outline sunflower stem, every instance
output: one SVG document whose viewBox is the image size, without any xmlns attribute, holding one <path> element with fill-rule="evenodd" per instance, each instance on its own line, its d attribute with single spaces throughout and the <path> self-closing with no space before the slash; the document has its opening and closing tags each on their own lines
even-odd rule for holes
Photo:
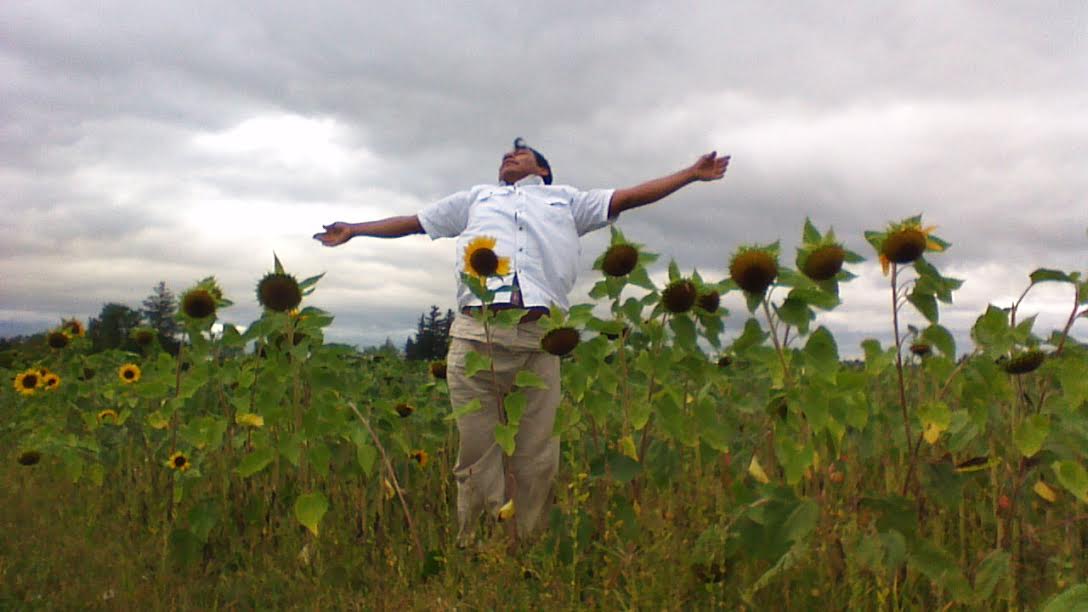
<svg viewBox="0 0 1088 612">
<path fill-rule="evenodd" d="M 899 327 L 899 313 L 898 286 L 897 286 L 899 267 L 898 263 L 893 262 L 891 268 L 891 284 L 893 312 L 893 328 L 896 351 L 896 365 L 899 396 L 904 425 L 906 450 L 909 457 L 908 467 L 902 487 L 902 495 L 906 496 L 913 474 L 917 447 L 921 442 L 912 449 L 911 444 L 911 432 L 902 361 L 902 339 Z"/>
</svg>

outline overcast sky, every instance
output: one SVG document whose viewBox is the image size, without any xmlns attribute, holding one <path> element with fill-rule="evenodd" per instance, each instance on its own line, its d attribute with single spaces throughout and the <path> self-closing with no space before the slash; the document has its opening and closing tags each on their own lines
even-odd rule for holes
<svg viewBox="0 0 1088 612">
<path fill-rule="evenodd" d="M 694 185 L 653 206 L 625 214 L 617 223 L 629 238 L 715 281 L 725 276 L 729 254 L 741 243 L 780 241 L 791 266 L 806 214 L 869 260 L 849 268 L 860 276 L 844 287 L 841 309 L 821 317 L 851 354 L 862 337 L 890 338 L 887 284 L 862 233 L 919 212 L 953 248 L 929 259 L 946 274 L 967 280 L 941 318 L 961 339 L 989 302 L 1009 306 L 1038 266 L 1086 272 L 1088 258 L 1088 4 L 1082 0 L 1022 2 L 540 2 L 532 3 L 346 2 L 12 2 L 0 6 L 0 294 L 0 336 L 43 330 L 70 316 L 90 318 L 109 300 L 137 307 L 161 279 L 177 294 L 204 276 L 215 275 L 235 305 L 222 318 L 243 325 L 259 316 L 253 288 L 277 255 L 298 278 L 327 272 L 308 302 L 335 314 L 330 338 L 365 345 L 406 339 L 423 310 L 454 306 L 454 241 L 358 239 L 331 250 L 310 239 L 323 223 L 408 214 L 449 193 L 496 179 L 500 156 L 521 135 L 550 159 L 557 182 L 583 187 L 624 187 L 680 169 L 710 149 L 734 156 L 724 181 Z M 1039 314 L 1040 332 L 1061 326 L 1073 303 L 1070 287 L 1034 290 L 1023 311 Z M 609 239 L 604 229 L 583 238 L 583 274 L 571 301 L 582 302 L 596 275 L 589 267 Z M 736 332 L 748 315 L 734 298 L 726 329 Z M 1083 319 L 1075 334 L 1088 337 Z"/>
</svg>

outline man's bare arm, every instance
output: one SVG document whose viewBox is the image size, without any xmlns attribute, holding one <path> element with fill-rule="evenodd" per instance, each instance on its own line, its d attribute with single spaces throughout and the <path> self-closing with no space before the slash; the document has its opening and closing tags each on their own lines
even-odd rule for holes
<svg viewBox="0 0 1088 612">
<path fill-rule="evenodd" d="M 613 194 L 609 209 L 609 216 L 614 217 L 624 211 L 658 201 L 692 182 L 718 180 L 724 175 L 730 160 L 729 156 L 717 157 L 715 151 L 700 157 L 693 165 L 670 175 L 648 181 L 630 188 L 618 189 Z"/>
<path fill-rule="evenodd" d="M 326 230 L 312 237 L 328 247 L 341 245 L 356 236 L 364 236 L 384 238 L 397 238 L 409 235 L 425 233 L 417 215 L 407 215 L 405 216 L 389 217 L 381 220 L 359 223 L 336 222 L 322 227 Z"/>
</svg>

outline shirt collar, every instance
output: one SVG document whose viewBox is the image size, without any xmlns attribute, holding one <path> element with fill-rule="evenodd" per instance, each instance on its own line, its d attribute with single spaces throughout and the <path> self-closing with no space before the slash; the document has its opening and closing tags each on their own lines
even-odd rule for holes
<svg viewBox="0 0 1088 612">
<path fill-rule="evenodd" d="M 530 174 L 512 184 L 504 182 L 500 184 L 505 186 L 522 187 L 530 185 L 543 185 L 544 183 L 543 179 L 540 175 L 534 174 Z"/>
</svg>

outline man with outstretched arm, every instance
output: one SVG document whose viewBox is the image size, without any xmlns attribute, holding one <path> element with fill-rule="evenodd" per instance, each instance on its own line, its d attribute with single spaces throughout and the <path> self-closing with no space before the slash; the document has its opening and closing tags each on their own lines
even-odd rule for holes
<svg viewBox="0 0 1088 612">
<path fill-rule="evenodd" d="M 455 410 L 478 398 L 483 408 L 458 420 L 459 450 L 454 474 L 458 487 L 458 544 L 469 544 L 482 511 L 486 510 L 494 517 L 507 498 L 501 449 L 494 439 L 495 426 L 500 423 L 497 398 L 510 391 L 518 370 L 531 370 L 547 382 L 547 388 L 525 390 L 528 401 L 518 429 L 514 455 L 510 458 L 517 536 L 526 537 L 536 529 L 548 502 L 559 459 L 559 440 L 553 433 L 556 409 L 560 400 L 559 358 L 544 351 L 539 344 L 543 333 L 537 321 L 553 305 L 568 309 L 568 294 L 575 282 L 580 260 L 580 236 L 613 222 L 621 212 L 658 201 L 692 182 L 721 179 L 730 159 L 712 152 L 698 158 L 695 163 L 674 173 L 624 189 L 600 189 L 585 191 L 552 183 L 552 171 L 546 158 L 519 138 L 501 160 L 498 184 L 478 185 L 428 205 L 417 214 L 360 223 L 334 222 L 313 237 L 327 247 L 340 245 L 357 236 L 392 238 L 425 233 L 433 239 L 456 236 L 459 255 L 475 237 L 495 238 L 494 253 L 510 261 L 509 275 L 491 280 L 489 287 L 505 286 L 511 288 L 498 294 L 490 309 L 523 308 L 529 311 L 515 328 L 493 328 L 490 350 L 500 389 L 494 389 L 491 373 L 465 377 L 465 356 L 471 351 L 488 354 L 483 326 L 471 315 L 483 306 L 460 279 L 465 269 L 464 257 L 457 257 L 458 316 L 451 327 L 447 367 L 451 403 Z"/>
</svg>

